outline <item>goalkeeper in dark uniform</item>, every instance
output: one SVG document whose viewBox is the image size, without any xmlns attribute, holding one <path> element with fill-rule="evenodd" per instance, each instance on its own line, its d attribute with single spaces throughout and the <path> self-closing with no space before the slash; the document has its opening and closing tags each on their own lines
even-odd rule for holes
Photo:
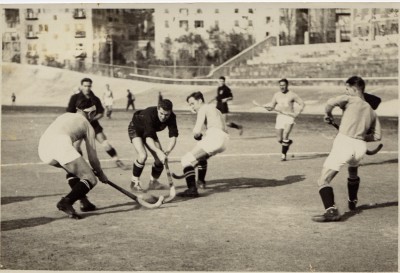
<svg viewBox="0 0 400 273">
<path fill-rule="evenodd" d="M 233 95 L 231 90 L 225 83 L 225 77 L 221 76 L 218 81 L 219 81 L 219 86 L 217 90 L 217 96 L 209 102 L 211 103 L 215 100 L 217 101 L 217 105 L 216 107 L 222 114 L 224 121 L 228 127 L 238 129 L 241 136 L 243 132 L 243 127 L 242 125 L 231 122 L 227 122 L 227 115 L 229 112 L 228 104 L 227 102 L 231 100 L 233 100 Z"/>
</svg>

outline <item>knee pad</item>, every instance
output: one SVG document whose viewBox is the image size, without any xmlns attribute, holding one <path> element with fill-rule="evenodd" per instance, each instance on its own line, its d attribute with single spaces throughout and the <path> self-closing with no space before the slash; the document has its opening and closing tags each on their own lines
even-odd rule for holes
<svg viewBox="0 0 400 273">
<path fill-rule="evenodd" d="M 197 159 L 192 155 L 194 154 L 188 153 L 184 155 L 181 159 L 181 163 L 183 167 L 186 167 L 190 166 L 194 167 L 195 163 L 196 165 Z"/>
</svg>

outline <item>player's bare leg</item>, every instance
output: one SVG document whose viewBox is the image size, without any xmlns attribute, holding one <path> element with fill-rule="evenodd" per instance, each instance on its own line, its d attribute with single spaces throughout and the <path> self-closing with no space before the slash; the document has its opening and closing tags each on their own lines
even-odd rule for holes
<svg viewBox="0 0 400 273">
<path fill-rule="evenodd" d="M 89 191 L 97 184 L 97 180 L 91 168 L 88 164 L 83 158 L 84 157 L 80 157 L 62 166 L 67 172 L 74 175 L 80 179 L 73 187 L 70 193 L 61 199 L 57 204 L 57 208 L 63 211 L 68 214 L 70 218 L 80 219 L 80 217 L 73 208 L 73 204 L 78 200 L 84 198 Z"/>
<path fill-rule="evenodd" d="M 357 205 L 358 199 L 357 195 L 359 187 L 360 182 L 360 178 L 358 175 L 358 167 L 354 167 L 350 166 L 348 168 L 348 174 L 349 176 L 347 180 L 348 194 L 348 206 L 350 210 L 355 210 Z"/>
<path fill-rule="evenodd" d="M 126 167 L 123 162 L 119 159 L 116 151 L 111 145 L 108 141 L 106 135 L 102 132 L 100 132 L 96 134 L 96 139 L 103 147 L 109 156 L 114 160 L 116 165 L 120 168 L 122 169 L 126 169 Z"/>
<path fill-rule="evenodd" d="M 131 181 L 131 189 L 134 191 L 143 191 L 143 189 L 140 182 L 140 177 L 145 165 L 145 163 L 147 159 L 147 153 L 143 139 L 139 137 L 136 137 L 132 139 L 132 141 L 133 147 L 137 155 L 137 157 L 134 163 L 133 162 L 133 167 Z"/>
<path fill-rule="evenodd" d="M 158 180 L 161 174 L 164 169 L 164 164 L 158 158 L 157 154 L 150 149 L 148 148 L 149 151 L 152 155 L 155 161 L 154 162 L 152 166 L 152 169 L 149 184 L 149 189 L 158 190 L 165 189 L 170 188 L 166 185 L 161 184 Z M 161 147 L 160 143 L 156 141 L 155 144 L 157 148 L 161 149 Z"/>
<path fill-rule="evenodd" d="M 285 128 L 283 129 L 281 133 L 282 137 L 281 143 L 282 145 L 282 155 L 281 159 L 282 161 L 286 161 L 287 155 L 287 153 L 291 144 L 294 142 L 288 138 L 292 130 L 293 126 L 293 124 L 285 124 Z"/>
<path fill-rule="evenodd" d="M 321 222 L 340 221 L 340 215 L 338 210 L 335 205 L 333 189 L 330 184 L 334 177 L 337 175 L 338 171 L 327 168 L 324 167 L 321 172 L 321 175 L 318 181 L 319 189 L 319 193 L 323 203 L 326 212 L 322 215 L 317 215 L 312 217 L 312 221 Z"/>
</svg>

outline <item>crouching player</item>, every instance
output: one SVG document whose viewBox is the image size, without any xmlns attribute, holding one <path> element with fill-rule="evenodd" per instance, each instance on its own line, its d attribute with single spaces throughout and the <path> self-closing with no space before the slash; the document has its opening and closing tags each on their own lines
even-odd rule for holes
<svg viewBox="0 0 400 273">
<path fill-rule="evenodd" d="M 89 122 L 96 114 L 96 108 L 90 99 L 84 99 L 77 103 L 77 109 L 76 113 L 65 113 L 58 117 L 46 130 L 40 139 L 38 149 L 39 156 L 42 161 L 52 166 L 65 169 L 67 173 L 68 182 L 72 189 L 69 194 L 62 198 L 57 204 L 57 208 L 69 215 L 69 218 L 80 219 L 80 217 L 73 208 L 73 204 L 78 200 L 81 200 L 81 211 L 87 211 L 86 206 L 95 206 L 87 200 L 86 195 L 97 183 L 96 177 L 92 169 L 96 172 L 100 180 L 105 183 L 109 180 L 103 172 L 99 161 L 97 155 L 95 143 L 95 133 L 93 128 Z M 90 165 L 86 162 L 78 151 L 74 148 L 73 143 L 79 140 L 84 140 L 86 145 L 87 152 Z"/>
<path fill-rule="evenodd" d="M 325 214 L 315 216 L 311 219 L 317 222 L 322 222 L 339 221 L 341 217 L 338 210 L 335 205 L 333 189 L 330 184 L 333 179 L 337 174 L 342 166 L 347 163 L 349 164 L 348 171 L 349 176 L 347 180 L 348 194 L 348 206 L 350 210 L 355 210 L 358 199 L 357 194 L 359 189 L 360 179 L 358 175 L 358 168 L 359 164 L 367 150 L 366 142 L 381 140 L 381 128 L 379 120 L 375 112 L 364 98 L 365 83 L 363 79 L 354 75 L 346 81 L 346 94 L 328 100 L 325 110 L 325 122 L 332 123 L 333 121 L 332 111 L 334 107 L 340 107 L 343 111 L 339 132 L 335 139 L 330 153 L 324 164 L 318 183 L 319 187 L 319 191 L 325 210 Z"/>
<path fill-rule="evenodd" d="M 205 177 L 207 169 L 207 159 L 212 156 L 225 150 L 229 139 L 225 122 L 221 112 L 212 105 L 204 103 L 204 95 L 199 91 L 191 94 L 187 97 L 187 101 L 193 112 L 197 113 L 197 118 L 195 126 L 193 130 L 194 138 L 199 141 L 196 146 L 182 157 L 181 162 L 188 189 L 176 195 L 183 197 L 198 197 L 199 195 L 197 190 L 195 172 L 194 168 L 198 165 L 198 183 L 200 187 L 205 188 Z M 204 136 L 201 132 L 204 125 L 206 129 Z"/>
</svg>

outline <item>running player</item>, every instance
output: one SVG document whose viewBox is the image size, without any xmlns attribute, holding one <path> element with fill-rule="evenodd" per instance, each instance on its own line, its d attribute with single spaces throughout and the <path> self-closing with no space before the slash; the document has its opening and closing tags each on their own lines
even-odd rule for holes
<svg viewBox="0 0 400 273">
<path fill-rule="evenodd" d="M 176 195 L 183 197 L 198 197 L 199 195 L 197 189 L 194 167 L 198 166 L 198 179 L 197 184 L 202 188 L 206 187 L 205 179 L 207 168 L 207 159 L 216 154 L 224 151 L 229 140 L 229 137 L 223 116 L 220 111 L 210 104 L 205 104 L 203 94 L 199 91 L 191 94 L 187 97 L 187 101 L 193 112 L 197 113 L 197 119 L 193 131 L 194 138 L 198 141 L 197 145 L 189 152 L 182 157 L 181 162 L 188 189 Z M 204 125 L 206 129 L 203 135 L 202 129 Z"/>
<path fill-rule="evenodd" d="M 113 93 L 111 89 L 110 88 L 109 84 L 106 84 L 106 89 L 104 93 L 103 94 L 103 101 L 106 108 L 106 115 L 110 120 L 111 118 L 113 107 L 113 102 L 114 98 L 113 97 Z"/>
<path fill-rule="evenodd" d="M 95 131 L 96 136 L 96 140 L 103 146 L 105 150 L 112 158 L 117 166 L 123 169 L 127 169 L 126 168 L 122 161 L 119 159 L 116 151 L 111 145 L 108 141 L 102 127 L 98 121 L 103 117 L 104 113 L 104 109 L 100 100 L 91 90 L 92 84 L 92 80 L 89 78 L 85 78 L 81 80 L 81 85 L 78 93 L 72 95 L 68 104 L 67 112 L 75 113 L 76 111 L 77 103 L 84 98 L 88 98 L 93 101 L 94 105 L 96 106 L 97 112 L 96 116 L 90 122 L 93 127 Z M 74 145 L 78 151 L 82 154 L 80 146 L 82 141 L 77 141 Z"/>
<path fill-rule="evenodd" d="M 328 123 L 333 123 L 332 110 L 336 107 L 342 108 L 343 112 L 339 132 L 336 137 L 329 155 L 325 161 L 320 177 L 318 181 L 319 191 L 326 212 L 322 215 L 313 216 L 312 220 L 319 222 L 339 221 L 341 217 L 338 210 L 335 205 L 333 189 L 330 183 L 344 164 L 348 163 L 348 177 L 347 181 L 348 191 L 348 208 L 355 211 L 358 199 L 357 195 L 359 187 L 360 181 L 358 174 L 358 168 L 359 164 L 367 150 L 366 142 L 381 140 L 381 127 L 378 117 L 375 112 L 365 100 L 364 95 L 365 83 L 363 79 L 354 75 L 346 81 L 346 94 L 329 99 L 326 106 L 324 121 Z"/>
<path fill-rule="evenodd" d="M 93 205 L 87 199 L 86 194 L 96 185 L 97 181 L 92 169 L 97 173 L 97 175 L 102 182 L 106 183 L 108 180 L 102 169 L 96 153 L 95 138 L 95 133 L 93 128 L 89 122 L 96 114 L 96 108 L 90 99 L 84 99 L 77 102 L 77 106 L 76 113 L 65 113 L 60 116 L 49 126 L 40 139 L 38 149 L 39 156 L 42 161 L 52 166 L 65 169 L 67 173 L 68 182 L 72 189 L 69 194 L 62 198 L 57 204 L 57 208 L 67 214 L 72 218 L 79 219 L 80 217 L 73 208 L 73 204 L 78 200 L 81 200 L 81 211 L 93 210 Z M 85 141 L 90 166 L 77 151 L 72 144 L 80 139 Z"/>
<path fill-rule="evenodd" d="M 147 148 L 155 160 L 152 166 L 150 181 L 148 189 L 163 189 L 166 187 L 157 181 L 164 168 L 164 163 L 167 155 L 174 149 L 178 135 L 176 116 L 173 112 L 173 105 L 171 101 L 167 99 L 162 99 L 157 106 L 151 107 L 135 112 L 128 127 L 128 134 L 130 139 L 137 154 L 137 159 L 134 161 L 131 182 L 131 187 L 132 191 L 144 191 L 143 186 L 140 181 L 140 177 L 145 165 L 147 158 L 146 148 Z M 170 141 L 166 150 L 162 150 L 157 134 L 157 132 L 164 130 L 167 126 L 168 128 Z"/>
<path fill-rule="evenodd" d="M 287 79 L 280 79 L 279 84 L 281 91 L 274 94 L 273 98 L 269 104 L 265 105 L 265 108 L 269 111 L 274 110 L 278 112 L 276 119 L 276 125 L 275 125 L 277 140 L 282 146 L 282 151 L 281 160 L 286 162 L 287 158 L 287 153 L 290 146 L 293 142 L 289 137 L 292 129 L 295 123 L 294 121 L 303 110 L 305 106 L 304 102 L 297 94 L 292 91 L 288 90 L 289 83 Z M 296 113 L 294 107 L 294 103 L 299 104 L 300 108 Z"/>
<path fill-rule="evenodd" d="M 219 85 L 217 89 L 217 96 L 208 103 L 212 103 L 215 99 L 217 102 L 216 108 L 222 113 L 223 119 L 227 126 L 239 130 L 239 134 L 242 135 L 243 131 L 243 126 L 232 122 L 227 122 L 227 116 L 229 112 L 228 103 L 228 101 L 233 100 L 233 95 L 231 90 L 225 83 L 225 77 L 221 76 L 218 81 Z"/>
</svg>

